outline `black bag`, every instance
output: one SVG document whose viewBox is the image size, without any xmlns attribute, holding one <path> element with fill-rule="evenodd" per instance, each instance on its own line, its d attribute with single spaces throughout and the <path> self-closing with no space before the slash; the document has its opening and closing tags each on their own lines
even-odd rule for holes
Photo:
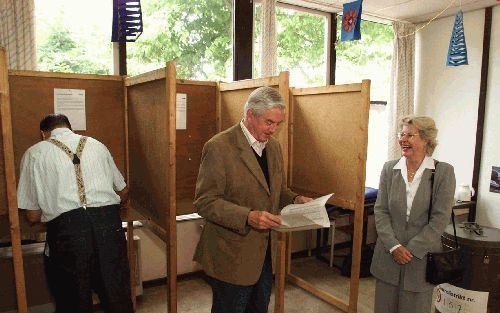
<svg viewBox="0 0 500 313">
<path fill-rule="evenodd" d="M 452 220 L 454 232 L 455 244 L 455 248 L 449 247 L 449 249 L 441 252 L 429 252 L 427 255 L 426 281 L 432 284 L 437 285 L 443 283 L 450 283 L 460 281 L 462 280 L 464 268 L 462 261 L 462 252 L 458 244 L 458 240 L 456 235 L 455 216 L 452 208 Z M 431 196 L 428 219 L 430 221 L 432 206 L 432 200 L 434 177 L 434 170 L 431 177 Z"/>
<path fill-rule="evenodd" d="M 361 254 L 360 271 L 359 278 L 371 277 L 370 268 L 373 255 L 374 252 L 371 246 L 367 245 L 362 247 Z M 341 269 L 341 275 L 347 277 L 351 277 L 352 255 L 349 255 L 344 258 L 340 271 Z"/>
</svg>

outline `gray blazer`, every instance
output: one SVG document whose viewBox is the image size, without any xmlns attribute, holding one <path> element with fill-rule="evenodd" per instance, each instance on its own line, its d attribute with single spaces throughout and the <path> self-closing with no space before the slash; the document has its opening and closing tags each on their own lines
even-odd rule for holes
<svg viewBox="0 0 500 313">
<path fill-rule="evenodd" d="M 427 252 L 442 250 L 440 237 L 450 221 L 451 211 L 453 205 L 455 188 L 455 176 L 453 167 L 449 164 L 440 161 L 436 166 L 433 191 L 433 204 L 430 222 L 428 222 L 428 214 L 431 189 L 431 169 L 425 169 L 414 199 L 408 221 L 406 221 L 406 186 L 400 170 L 392 168 L 397 164 L 398 160 L 386 162 L 381 173 L 379 191 L 375 206 L 375 223 L 378 236 L 371 266 L 371 273 L 378 279 L 396 286 L 402 283 L 405 291 L 420 292 L 428 290 L 435 287 L 425 281 L 426 261 Z M 414 257 L 407 265 L 400 265 L 393 260 L 389 250 L 397 244 L 401 244 L 411 251 Z M 400 283 L 400 271 L 404 271 L 404 281 Z"/>
</svg>

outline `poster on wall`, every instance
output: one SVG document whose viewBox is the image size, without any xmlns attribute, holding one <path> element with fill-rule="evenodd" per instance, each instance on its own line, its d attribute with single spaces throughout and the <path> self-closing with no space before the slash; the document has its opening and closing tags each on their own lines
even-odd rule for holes
<svg viewBox="0 0 500 313">
<path fill-rule="evenodd" d="M 499 193 L 500 193 L 500 167 L 494 166 L 492 166 L 491 178 L 490 183 L 490 192 Z"/>
<path fill-rule="evenodd" d="M 86 123 L 85 100 L 85 90 L 75 89 L 62 89 L 54 88 L 54 113 L 63 114 L 67 116 L 71 124 L 73 130 L 86 131 Z"/>
<path fill-rule="evenodd" d="M 176 96 L 176 129 L 179 130 L 183 130 L 187 129 L 187 94 L 181 93 L 177 93 Z"/>
</svg>

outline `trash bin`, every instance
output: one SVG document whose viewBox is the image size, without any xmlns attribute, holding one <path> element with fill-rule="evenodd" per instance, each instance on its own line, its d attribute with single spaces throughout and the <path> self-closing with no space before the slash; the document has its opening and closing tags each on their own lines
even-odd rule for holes
<svg viewBox="0 0 500 313">
<path fill-rule="evenodd" d="M 464 278 L 462 282 L 455 285 L 464 289 L 489 292 L 488 305 L 488 313 L 496 313 L 500 312 L 500 229 L 483 226 L 480 226 L 483 230 L 481 234 L 466 229 L 463 224 L 459 224 L 456 229 L 458 242 L 462 249 L 465 269 Z M 454 247 L 453 225 L 448 225 L 442 237 L 443 244 Z"/>
</svg>

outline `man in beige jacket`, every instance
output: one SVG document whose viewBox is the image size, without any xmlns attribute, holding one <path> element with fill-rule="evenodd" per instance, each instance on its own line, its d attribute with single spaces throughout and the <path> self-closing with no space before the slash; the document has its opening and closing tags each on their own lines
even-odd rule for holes
<svg viewBox="0 0 500 313">
<path fill-rule="evenodd" d="M 267 312 L 272 286 L 272 244 L 270 228 L 280 226 L 279 210 L 284 206 L 293 203 L 304 203 L 312 199 L 298 195 L 287 188 L 280 144 L 272 137 L 284 119 L 285 107 L 282 97 L 276 89 L 269 87 L 261 87 L 251 93 L 244 107 L 244 117 L 241 122 L 218 134 L 208 141 L 204 147 L 197 181 L 194 205 L 206 221 L 194 258 L 198 262 L 202 265 L 213 291 L 212 313 Z"/>
</svg>

